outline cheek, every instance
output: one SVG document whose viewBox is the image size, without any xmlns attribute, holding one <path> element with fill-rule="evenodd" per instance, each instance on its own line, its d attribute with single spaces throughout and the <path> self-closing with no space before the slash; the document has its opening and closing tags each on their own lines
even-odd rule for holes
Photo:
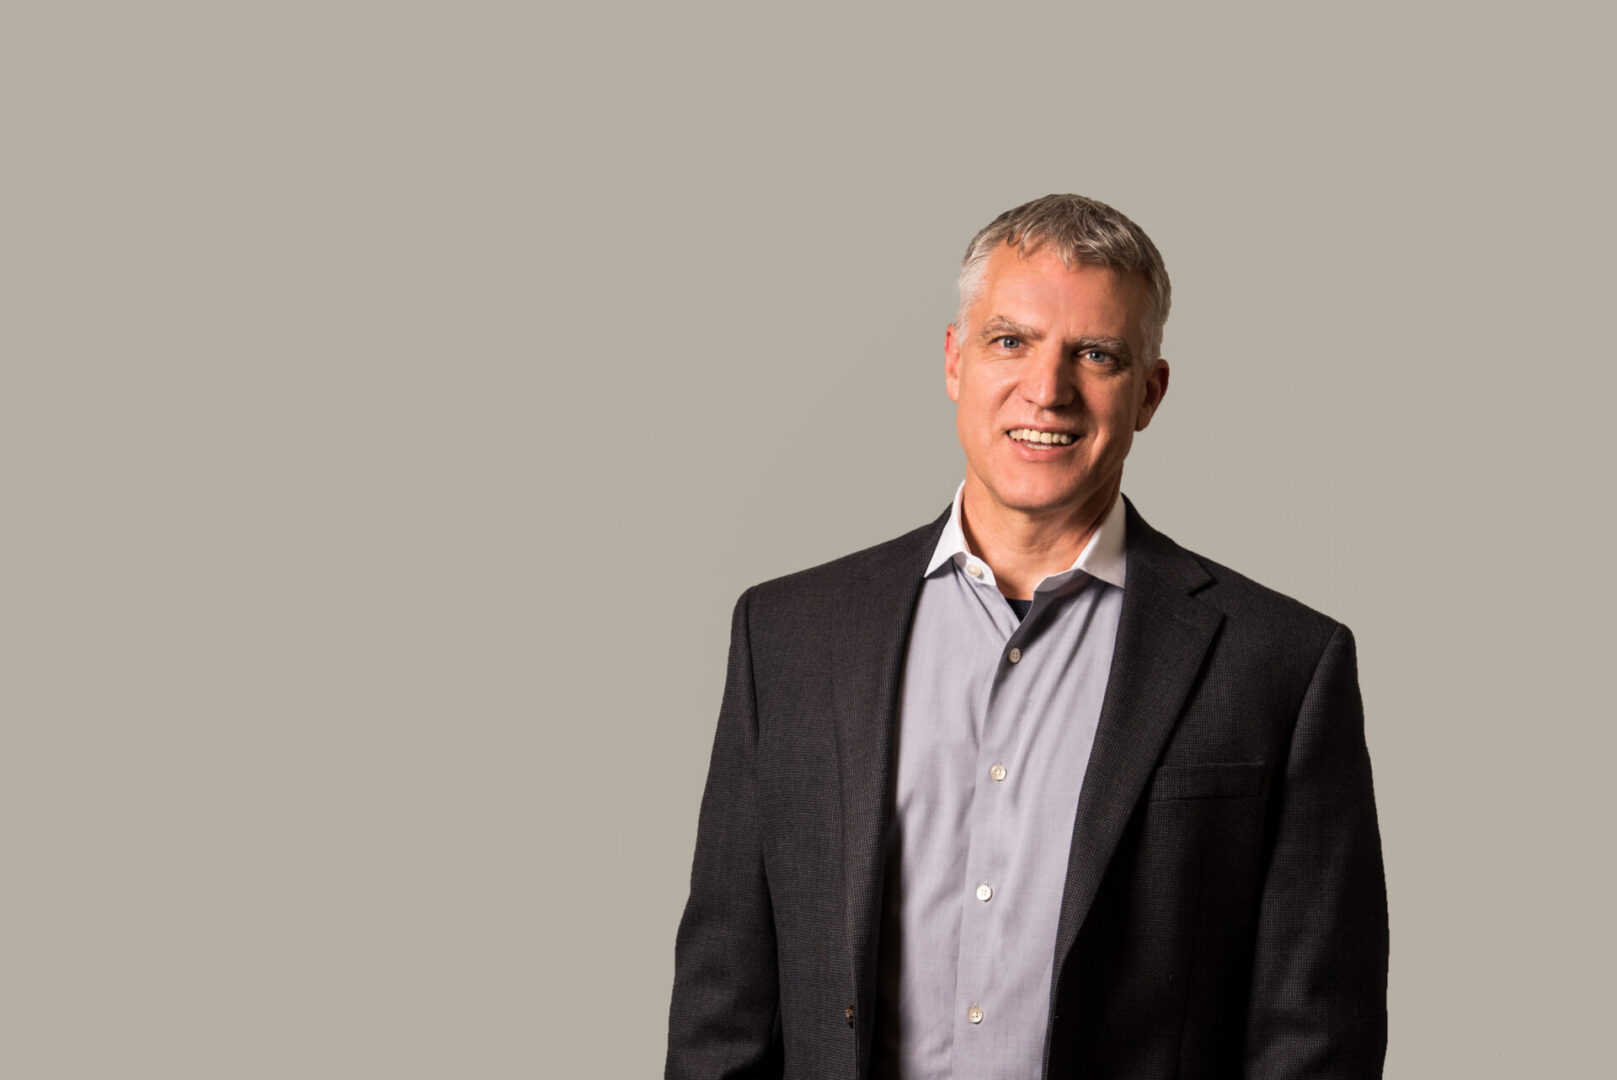
<svg viewBox="0 0 1617 1080">
<path fill-rule="evenodd" d="M 997 398 L 992 387 L 981 384 L 962 381 L 958 386 L 957 407 L 957 414 L 963 423 L 969 422 L 980 426 L 992 424 L 997 412 Z"/>
<path fill-rule="evenodd" d="M 1095 455 L 1114 456 L 1127 451 L 1134 432 L 1134 413 L 1122 407 L 1113 409 L 1109 409 L 1097 417 L 1095 448 Z"/>
<path fill-rule="evenodd" d="M 1123 388 L 1117 388 L 1100 405 L 1097 411 L 1112 437 L 1116 438 L 1133 431 L 1138 418 L 1141 404 L 1137 396 Z"/>
</svg>

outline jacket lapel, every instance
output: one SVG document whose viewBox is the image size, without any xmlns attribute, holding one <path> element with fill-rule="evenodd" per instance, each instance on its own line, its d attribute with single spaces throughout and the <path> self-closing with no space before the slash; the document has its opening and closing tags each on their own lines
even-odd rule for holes
<svg viewBox="0 0 1617 1080">
<path fill-rule="evenodd" d="M 1078 804 L 1056 941 L 1055 983 L 1095 898 L 1098 886 L 1180 713 L 1223 617 L 1217 610 L 1189 595 L 1211 578 L 1195 559 L 1145 522 L 1126 498 L 1126 581 L 1108 683 Z"/>
<path fill-rule="evenodd" d="M 947 510 L 931 524 L 892 542 L 890 550 L 871 562 L 867 574 L 850 576 L 838 605 L 839 629 L 832 643 L 832 673 L 841 792 L 846 920 L 855 992 L 860 1074 L 868 1067 L 884 869 L 884 848 L 890 813 L 894 739 L 901 668 L 926 565 L 950 514 Z"/>
</svg>

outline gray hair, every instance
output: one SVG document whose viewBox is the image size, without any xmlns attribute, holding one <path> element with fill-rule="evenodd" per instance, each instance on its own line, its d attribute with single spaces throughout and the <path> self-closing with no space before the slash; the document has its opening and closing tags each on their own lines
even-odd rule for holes
<svg viewBox="0 0 1617 1080">
<path fill-rule="evenodd" d="M 1153 367 L 1160 354 L 1163 331 L 1171 304 L 1171 285 L 1161 255 L 1146 233 L 1126 216 L 1106 204 L 1075 194 L 1051 194 L 1002 213 L 974 236 L 966 251 L 959 277 L 959 306 L 956 322 L 956 338 L 965 337 L 967 309 L 977 297 L 989 257 L 1002 244 L 1012 245 L 1024 259 L 1046 248 L 1053 249 L 1070 269 L 1082 266 L 1107 266 L 1120 274 L 1141 273 L 1148 288 L 1149 299 L 1140 330 L 1144 339 L 1146 368 Z"/>
</svg>

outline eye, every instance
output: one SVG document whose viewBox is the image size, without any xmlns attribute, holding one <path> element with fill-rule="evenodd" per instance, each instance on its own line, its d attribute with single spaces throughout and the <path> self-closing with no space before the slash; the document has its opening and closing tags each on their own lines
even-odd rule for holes
<svg viewBox="0 0 1617 1080">
<path fill-rule="evenodd" d="M 1002 335 L 992 340 L 993 344 L 1009 349 L 1013 349 L 1021 346 L 1021 339 L 1013 335 Z"/>
<path fill-rule="evenodd" d="M 1112 354 L 1102 349 L 1096 348 L 1091 348 L 1083 351 L 1081 355 L 1086 359 L 1098 364 L 1112 365 L 1117 363 L 1117 358 Z"/>
</svg>

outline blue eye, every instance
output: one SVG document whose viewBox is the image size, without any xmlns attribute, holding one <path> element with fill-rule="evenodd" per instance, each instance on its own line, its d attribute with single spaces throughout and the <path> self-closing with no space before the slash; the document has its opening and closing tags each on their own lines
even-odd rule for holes
<svg viewBox="0 0 1617 1080">
<path fill-rule="evenodd" d="M 1007 348 L 1016 348 L 1020 343 L 1020 339 L 1011 335 L 1003 335 L 993 340 L 995 344 L 1000 344 Z"/>
</svg>

